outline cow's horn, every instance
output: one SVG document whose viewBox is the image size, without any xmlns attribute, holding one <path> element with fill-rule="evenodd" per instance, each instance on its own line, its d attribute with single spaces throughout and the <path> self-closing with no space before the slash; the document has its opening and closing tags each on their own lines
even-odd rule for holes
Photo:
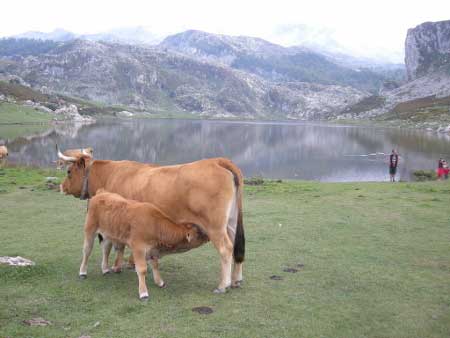
<svg viewBox="0 0 450 338">
<path fill-rule="evenodd" d="M 58 155 L 59 158 L 65 161 L 70 162 L 74 162 L 78 159 L 77 158 L 68 156 L 66 156 L 60 152 L 58 145 L 56 143 L 56 148 Z"/>
<path fill-rule="evenodd" d="M 91 157 L 93 156 L 84 149 L 82 149 L 82 154 L 89 157 Z"/>
</svg>

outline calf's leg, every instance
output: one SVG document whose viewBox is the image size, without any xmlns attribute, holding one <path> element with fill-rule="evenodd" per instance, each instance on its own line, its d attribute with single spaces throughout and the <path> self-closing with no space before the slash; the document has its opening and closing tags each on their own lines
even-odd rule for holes
<svg viewBox="0 0 450 338">
<path fill-rule="evenodd" d="M 112 242 L 109 240 L 105 238 L 102 243 L 102 264 L 101 266 L 103 275 L 110 273 L 109 264 L 108 264 L 110 252 L 112 247 Z"/>
<path fill-rule="evenodd" d="M 155 284 L 161 288 L 163 288 L 166 286 L 164 281 L 163 280 L 160 275 L 159 268 L 159 261 L 157 257 L 153 257 L 150 261 L 151 261 L 153 276 Z"/>
<path fill-rule="evenodd" d="M 128 259 L 127 266 L 127 268 L 132 269 L 135 267 L 135 262 L 133 256 L 133 254 L 131 253 Z"/>
<path fill-rule="evenodd" d="M 135 268 L 138 276 L 139 284 L 139 298 L 142 300 L 146 300 L 149 296 L 145 280 L 147 271 L 147 264 L 146 260 L 145 249 L 143 248 L 132 248 L 134 258 L 135 262 Z"/>
<path fill-rule="evenodd" d="M 83 279 L 86 278 L 87 274 L 87 266 L 88 260 L 92 250 L 95 239 L 95 232 L 90 229 L 90 228 L 86 226 L 85 229 L 85 234 L 83 250 L 83 255 L 82 262 L 80 266 L 79 276 Z"/>
<path fill-rule="evenodd" d="M 117 244 L 116 242 L 115 246 L 116 252 L 116 258 L 114 263 L 113 270 L 116 273 L 120 273 L 122 270 L 123 258 L 124 254 L 125 246 L 124 244 Z"/>
</svg>

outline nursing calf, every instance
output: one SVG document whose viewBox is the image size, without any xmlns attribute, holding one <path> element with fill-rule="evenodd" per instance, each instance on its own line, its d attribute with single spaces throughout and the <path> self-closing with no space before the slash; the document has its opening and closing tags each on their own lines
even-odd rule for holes
<svg viewBox="0 0 450 338">
<path fill-rule="evenodd" d="M 90 201 L 84 229 L 85 233 L 82 261 L 79 274 L 81 278 L 85 278 L 87 274 L 87 263 L 97 234 L 101 234 L 107 241 L 126 245 L 131 248 L 134 258 L 139 281 L 139 299 L 149 298 L 145 280 L 147 269 L 146 257 L 152 255 L 152 265 L 156 267 L 154 274 L 155 283 L 162 288 L 164 284 L 157 270 L 158 255 L 165 247 L 168 251 L 188 247 L 191 241 L 199 245 L 207 240 L 199 228 L 191 224 L 176 224 L 158 208 L 152 204 L 128 200 L 117 194 L 107 192 L 100 190 Z M 105 258 L 102 263 L 102 269 L 105 270 Z M 104 244 L 104 257 L 108 255 L 105 251 Z"/>
</svg>

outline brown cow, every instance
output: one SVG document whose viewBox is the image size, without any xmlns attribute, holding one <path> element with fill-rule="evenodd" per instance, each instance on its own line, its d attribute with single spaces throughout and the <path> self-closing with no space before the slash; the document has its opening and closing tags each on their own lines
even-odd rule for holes
<svg viewBox="0 0 450 338">
<path fill-rule="evenodd" d="M 88 148 L 73 149 L 69 149 L 64 151 L 62 154 L 66 158 L 80 157 L 80 156 L 84 155 L 88 156 L 93 157 L 93 152 L 94 152 L 92 147 L 86 147 Z M 62 159 L 64 158 L 60 158 L 54 162 L 56 165 L 56 169 L 59 170 L 63 169 L 67 164 L 71 163 L 72 162 Z M 56 147 L 57 151 L 59 154 L 59 149 L 57 144 Z"/>
<path fill-rule="evenodd" d="M 68 169 L 68 175 L 61 186 L 61 191 L 76 197 L 87 198 L 93 196 L 98 189 L 103 188 L 108 191 L 117 193 L 125 198 L 154 204 L 169 216 L 177 224 L 189 223 L 199 225 L 219 252 L 221 263 L 221 278 L 218 286 L 213 292 L 224 293 L 229 286 L 239 287 L 242 280 L 242 265 L 245 253 L 245 241 L 242 217 L 242 200 L 243 180 L 241 172 L 235 164 L 226 158 L 207 159 L 185 164 L 159 167 L 131 161 L 118 161 L 92 160 L 87 155 L 70 159 L 73 163 Z M 232 265 L 233 255 L 235 264 L 232 273 Z"/>
<path fill-rule="evenodd" d="M 164 282 L 161 278 L 157 269 L 158 260 L 155 256 L 160 254 L 160 251 L 165 249 L 172 250 L 178 247 L 189 246 L 190 242 L 204 243 L 204 235 L 200 229 L 190 224 L 179 225 L 174 222 L 153 204 L 128 200 L 117 194 L 106 192 L 101 188 L 90 201 L 84 228 L 85 233 L 83 251 L 83 257 L 79 274 L 82 279 L 87 277 L 87 265 L 97 232 L 112 242 L 125 244 L 131 248 L 135 261 L 139 282 L 139 299 L 148 299 L 148 292 L 145 280 L 147 269 L 146 255 L 153 255 L 152 266 L 156 266 L 154 273 L 154 281 L 160 287 L 164 287 Z M 102 266 L 103 273 L 108 268 L 108 264 L 103 259 Z M 103 246 L 104 258 L 105 256 L 105 246 Z"/>
</svg>

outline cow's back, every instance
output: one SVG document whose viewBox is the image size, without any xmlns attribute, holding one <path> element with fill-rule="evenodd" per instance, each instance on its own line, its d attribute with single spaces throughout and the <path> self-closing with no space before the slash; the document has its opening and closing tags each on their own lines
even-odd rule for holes
<svg viewBox="0 0 450 338">
<path fill-rule="evenodd" d="M 128 199 L 153 203 L 170 217 L 174 221 L 178 223 L 187 223 L 204 224 L 212 221 L 209 216 L 211 210 L 215 211 L 219 208 L 224 208 L 235 192 L 233 176 L 231 172 L 219 165 L 216 159 L 208 159 L 179 165 L 159 167 L 128 161 L 121 161 L 113 162 L 106 168 L 109 172 L 103 186 L 107 190 L 118 194 Z"/>
</svg>

